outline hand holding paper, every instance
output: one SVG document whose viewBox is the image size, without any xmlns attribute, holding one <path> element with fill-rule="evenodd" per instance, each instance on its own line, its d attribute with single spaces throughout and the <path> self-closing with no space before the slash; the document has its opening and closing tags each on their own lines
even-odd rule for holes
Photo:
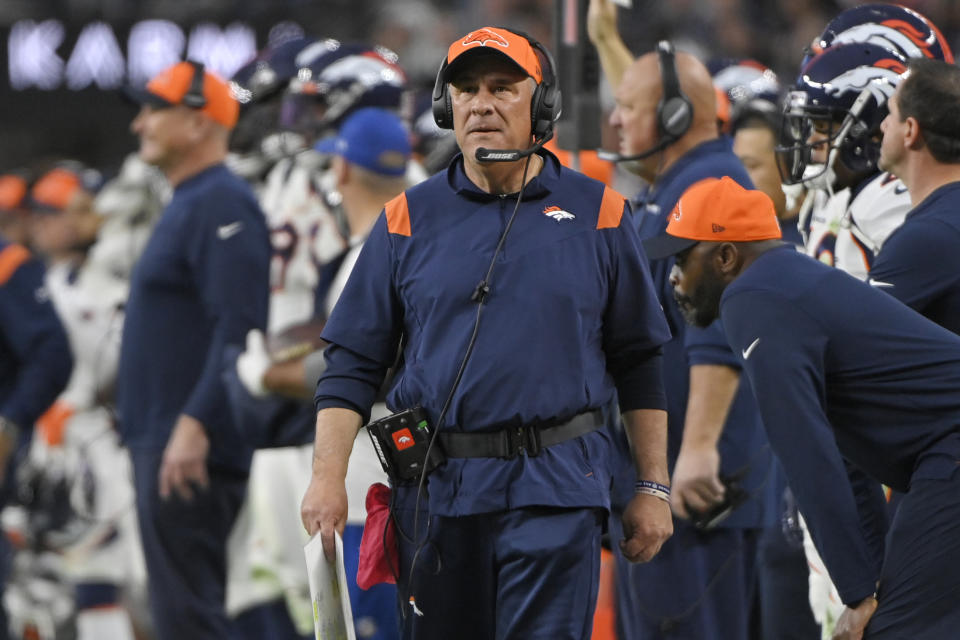
<svg viewBox="0 0 960 640">
<path fill-rule="evenodd" d="M 343 544 L 340 534 L 336 532 L 335 537 L 336 556 L 333 562 L 328 561 L 324 554 L 319 533 L 315 535 L 304 547 L 311 599 L 313 606 L 315 633 L 317 640 L 356 640 L 343 557 Z"/>
</svg>

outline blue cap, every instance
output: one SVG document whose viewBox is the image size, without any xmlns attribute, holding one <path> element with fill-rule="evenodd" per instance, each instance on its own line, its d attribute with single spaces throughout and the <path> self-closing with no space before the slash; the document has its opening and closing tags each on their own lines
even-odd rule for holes
<svg viewBox="0 0 960 640">
<path fill-rule="evenodd" d="M 408 132 L 400 118 L 392 112 L 379 108 L 369 107 L 358 110 L 348 117 L 341 126 L 337 135 L 326 138 L 318 142 L 314 147 L 318 152 L 336 154 L 341 156 L 351 163 L 378 174 L 390 176 L 403 176 L 406 170 L 406 165 L 411 155 L 411 146 Z"/>
</svg>

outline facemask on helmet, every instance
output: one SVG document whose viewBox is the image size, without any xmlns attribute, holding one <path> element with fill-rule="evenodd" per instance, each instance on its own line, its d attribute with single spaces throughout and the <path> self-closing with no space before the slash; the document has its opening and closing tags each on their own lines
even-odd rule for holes
<svg viewBox="0 0 960 640">
<path fill-rule="evenodd" d="M 241 105 L 240 119 L 231 134 L 230 147 L 232 152 L 248 158 L 266 156 L 264 141 L 278 133 L 283 92 L 299 68 L 297 57 L 304 49 L 316 43 L 316 39 L 308 37 L 299 37 L 266 48 L 235 73 L 230 83 L 232 93 Z M 278 158 L 266 157 L 261 160 L 268 163 Z"/>
<path fill-rule="evenodd" d="M 786 185 L 817 178 L 822 172 L 812 175 L 806 170 L 815 160 L 815 150 L 825 171 L 832 168 L 837 160 L 851 173 L 875 172 L 880 148 L 880 125 L 888 112 L 887 101 L 893 93 L 906 67 L 906 60 L 898 54 L 873 44 L 851 43 L 834 46 L 813 57 L 803 69 L 793 89 L 784 100 L 782 128 L 779 144 L 776 149 L 781 177 Z"/>
</svg>

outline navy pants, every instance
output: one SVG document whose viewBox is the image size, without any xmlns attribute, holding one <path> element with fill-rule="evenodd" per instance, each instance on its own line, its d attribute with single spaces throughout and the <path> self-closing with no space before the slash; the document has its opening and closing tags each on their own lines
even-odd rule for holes
<svg viewBox="0 0 960 640">
<path fill-rule="evenodd" d="M 186 502 L 175 495 L 166 500 L 161 500 L 158 487 L 158 473 L 162 452 L 135 452 L 131 453 L 134 471 L 138 517 L 148 576 L 151 612 L 158 640 L 224 640 L 231 636 L 231 624 L 225 612 L 226 552 L 227 540 L 244 498 L 247 484 L 247 473 L 208 467 L 209 487 L 204 491 L 196 491 L 192 501 Z"/>
<path fill-rule="evenodd" d="M 915 480 L 901 500 L 886 539 L 886 548 L 878 595 L 879 606 L 866 629 L 866 640 L 937 640 L 960 637 L 960 469 L 949 480 Z"/>
<path fill-rule="evenodd" d="M 286 601 L 280 598 L 248 608 L 236 616 L 233 622 L 233 634 L 230 640 L 311 640 L 313 635 L 302 635 L 298 633 L 290 617 Z"/>
<path fill-rule="evenodd" d="M 617 513 L 611 516 L 610 535 L 616 559 L 616 613 L 618 638 L 625 640 L 747 640 L 750 634 L 752 601 L 754 595 L 758 531 L 753 529 L 723 528 L 706 533 L 697 530 L 685 520 L 674 519 L 674 533 L 651 562 L 642 564 L 629 563 L 618 550 L 623 530 Z"/>
<path fill-rule="evenodd" d="M 455 639 L 460 640 L 590 640 L 599 581 L 600 541 L 605 510 L 589 508 L 526 507 L 503 512 L 460 517 L 432 517 L 429 527 L 429 543 L 422 547 L 409 586 L 407 580 L 415 547 L 410 541 L 401 541 L 402 634 L 405 640 Z M 400 510 L 401 526 L 406 534 L 412 534 L 412 511 Z M 426 523 L 420 519 L 421 534 L 426 533 Z"/>
</svg>

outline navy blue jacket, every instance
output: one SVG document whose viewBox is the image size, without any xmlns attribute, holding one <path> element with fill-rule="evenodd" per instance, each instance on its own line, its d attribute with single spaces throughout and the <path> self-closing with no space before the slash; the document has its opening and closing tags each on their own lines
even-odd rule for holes
<svg viewBox="0 0 960 640">
<path fill-rule="evenodd" d="M 67 384 L 72 370 L 72 356 L 68 340 L 44 285 L 44 269 L 41 263 L 33 259 L 25 248 L 0 238 L 0 415 L 16 423 L 27 435 L 32 432 L 33 424 L 52 403 Z"/>
<path fill-rule="evenodd" d="M 608 407 L 619 392 L 621 410 L 665 407 L 656 351 L 670 337 L 650 281 L 647 263 L 623 197 L 598 182 L 562 167 L 554 156 L 544 151 L 544 169 L 524 188 L 522 204 L 493 271 L 490 295 L 482 311 L 475 347 L 441 430 L 488 431 L 544 420 L 568 418 L 590 409 Z M 516 202 L 516 196 L 487 194 L 468 181 L 459 156 L 446 172 L 439 173 L 389 203 L 373 229 L 324 332 L 328 368 L 317 387 L 316 408 L 348 407 L 366 416 L 385 371 L 395 358 L 401 333 L 405 334 L 403 361 L 386 399 L 393 411 L 422 404 L 435 426 L 469 341 L 478 309 L 470 294 L 485 273 Z M 539 456 L 512 459 L 452 459 L 429 477 L 431 513 L 450 516 L 497 511 L 524 505 L 609 506 L 611 436 L 604 429 L 545 449 Z"/>
<path fill-rule="evenodd" d="M 122 438 L 131 449 L 162 451 L 179 414 L 184 413 L 202 421 L 211 440 L 211 463 L 244 468 L 249 462 L 249 453 L 234 428 L 221 379 L 224 346 L 244 344 L 248 329 L 266 327 L 268 309 L 270 244 L 263 215 L 249 187 L 221 164 L 207 169 L 178 185 L 134 270 L 124 326 L 118 377 L 118 405 Z"/>
<path fill-rule="evenodd" d="M 904 222 L 885 242 L 870 271 L 870 283 L 915 309 L 925 316 L 955 333 L 960 334 L 960 181 L 941 186 L 909 212 Z"/>
<path fill-rule="evenodd" d="M 909 491 L 911 480 L 946 478 L 955 472 L 960 454 L 960 338 L 865 283 L 784 246 L 761 255 L 726 290 L 721 300 L 721 315 L 731 346 L 746 357 L 744 367 L 756 396 L 771 445 L 778 454 L 816 544 L 844 603 L 855 603 L 874 592 L 880 564 L 880 515 L 865 519 L 848 480 L 844 457 L 876 480 L 902 492 Z"/>
<path fill-rule="evenodd" d="M 664 380 L 667 394 L 669 434 L 668 457 L 671 474 L 681 446 L 689 391 L 689 367 L 693 365 L 724 365 L 740 371 L 741 358 L 732 352 L 719 321 L 704 330 L 688 326 L 675 302 L 669 277 L 673 259 L 654 261 L 650 266 L 652 278 L 673 336 L 672 340 L 664 346 Z M 747 385 L 741 384 L 733 400 L 718 447 L 721 458 L 721 474 L 730 475 L 749 469 L 743 485 L 750 491 L 750 500 L 737 509 L 721 526 L 732 527 L 758 527 L 775 514 L 764 486 L 771 471 L 772 460 L 755 402 Z M 666 228 L 668 218 L 680 197 L 690 186 L 704 179 L 728 176 L 747 188 L 754 187 L 741 162 L 733 153 L 731 140 L 725 137 L 703 143 L 688 152 L 657 179 L 654 189 L 641 195 L 637 216 L 641 239 L 661 235 Z M 618 484 L 618 497 L 623 501 L 633 494 L 630 467 L 625 464 L 623 478 Z"/>
</svg>

